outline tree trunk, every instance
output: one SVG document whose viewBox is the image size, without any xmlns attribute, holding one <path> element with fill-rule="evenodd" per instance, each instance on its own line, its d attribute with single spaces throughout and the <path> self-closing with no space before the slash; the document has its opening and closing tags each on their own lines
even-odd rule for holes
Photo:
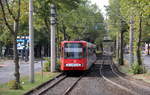
<svg viewBox="0 0 150 95">
<path fill-rule="evenodd" d="M 12 9 L 11 11 L 9 5 L 8 0 L 4 0 L 6 1 L 6 4 L 8 12 L 13 19 L 14 23 L 14 29 L 12 28 L 7 19 L 6 12 L 5 7 L 4 9 L 4 5 L 2 1 L 3 0 L 0 0 L 0 4 L 2 11 L 2 16 L 4 20 L 5 24 L 9 30 L 12 35 L 13 43 L 13 57 L 15 65 L 15 71 L 14 75 L 15 77 L 15 81 L 16 81 L 14 85 L 15 87 L 15 89 L 20 89 L 20 80 L 19 65 L 19 61 L 17 49 L 17 44 L 16 40 L 17 38 L 17 34 L 19 30 L 19 24 L 20 12 L 21 0 L 18 0 L 18 3 L 17 16 L 13 14 L 13 13 Z"/>
<path fill-rule="evenodd" d="M 120 49 L 120 65 L 124 65 L 124 61 L 123 52 L 123 31 L 121 29 L 121 33 L 120 38 L 121 36 L 120 40 L 121 38 Z"/>
<path fill-rule="evenodd" d="M 142 30 L 142 17 L 140 15 L 139 28 L 139 37 L 137 47 L 137 56 L 138 64 L 141 65 L 142 64 L 141 57 L 141 51 L 140 46 L 141 48 L 141 42 Z"/>
<path fill-rule="evenodd" d="M 103 44 L 101 42 L 100 47 L 103 55 Z"/>
<path fill-rule="evenodd" d="M 14 28 L 13 41 L 13 50 L 14 58 L 13 56 L 15 65 L 15 71 L 14 75 L 16 79 L 16 86 L 15 84 L 17 90 L 18 89 L 20 88 L 20 78 L 19 67 L 20 69 L 19 64 L 19 60 L 17 48 L 17 43 L 16 38 L 17 40 L 17 34 L 19 27 L 19 21 L 14 21 Z"/>
<path fill-rule="evenodd" d="M 16 82 L 16 89 L 19 89 L 20 87 L 20 79 L 19 66 L 19 61 L 17 49 L 16 35 L 17 34 L 13 35 L 13 50 L 14 58 L 13 56 L 14 60 L 15 67 L 15 71 L 14 75 L 16 79 L 15 78 Z"/>
<path fill-rule="evenodd" d="M 149 49 L 150 47 L 148 42 L 148 44 L 148 55 L 150 55 Z"/>
<path fill-rule="evenodd" d="M 2 56 L 2 48 L 3 46 L 1 40 L 0 42 L 0 59 Z"/>
</svg>

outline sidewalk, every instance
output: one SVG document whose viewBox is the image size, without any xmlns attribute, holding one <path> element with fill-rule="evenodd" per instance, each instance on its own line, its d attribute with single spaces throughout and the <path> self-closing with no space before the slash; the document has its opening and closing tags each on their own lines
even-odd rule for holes
<svg viewBox="0 0 150 95">
<path fill-rule="evenodd" d="M 150 73 L 150 55 L 145 55 L 144 58 L 143 62 L 145 67 L 147 68 Z"/>
<path fill-rule="evenodd" d="M 143 64 L 150 73 L 150 55 L 145 55 L 143 54 L 142 56 Z M 128 61 L 129 63 L 129 54 L 125 54 L 124 57 L 124 59 Z M 136 58 L 136 57 L 135 56 L 135 58 Z"/>
<path fill-rule="evenodd" d="M 14 73 L 15 69 L 14 71 L 15 68 L 13 60 L 7 60 L 3 61 L 0 61 L 0 84 L 2 84 L 14 79 L 16 79 L 14 77 Z M 29 63 L 27 62 L 22 61 L 18 63 L 20 63 L 20 76 L 28 76 L 29 74 Z M 34 65 L 34 68 L 35 72 L 42 70 L 41 69 L 41 61 L 36 61 Z"/>
</svg>

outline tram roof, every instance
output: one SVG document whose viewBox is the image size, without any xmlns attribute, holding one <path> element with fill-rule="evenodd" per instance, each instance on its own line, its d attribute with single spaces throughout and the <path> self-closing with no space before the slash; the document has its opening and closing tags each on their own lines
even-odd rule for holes
<svg viewBox="0 0 150 95">
<path fill-rule="evenodd" d="M 62 43 L 87 43 L 89 42 L 83 41 L 62 41 Z"/>
<path fill-rule="evenodd" d="M 63 41 L 61 42 L 62 44 L 67 43 L 83 43 L 87 44 L 88 47 L 96 47 L 96 45 L 86 41 Z"/>
</svg>

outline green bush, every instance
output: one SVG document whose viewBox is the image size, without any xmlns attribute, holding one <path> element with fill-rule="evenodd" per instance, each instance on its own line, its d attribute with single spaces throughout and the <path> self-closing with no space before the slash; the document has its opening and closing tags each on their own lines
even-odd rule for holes
<svg viewBox="0 0 150 95">
<path fill-rule="evenodd" d="M 50 70 L 51 62 L 49 58 L 45 58 L 46 61 L 48 61 L 44 63 L 44 68 L 42 69 L 46 72 L 49 72 Z"/>
<path fill-rule="evenodd" d="M 137 64 L 139 63 L 135 63 L 133 64 L 132 64 L 131 68 L 131 72 L 134 74 L 141 74 L 146 73 L 146 69 L 141 65 Z"/>
<path fill-rule="evenodd" d="M 56 66 L 56 70 L 59 71 L 60 71 L 60 63 L 61 65 L 60 59 L 57 59 Z"/>
<path fill-rule="evenodd" d="M 46 72 L 49 72 L 50 70 L 51 62 L 49 58 L 45 58 L 46 62 L 44 64 L 44 68 L 42 69 Z M 59 59 L 57 59 L 56 64 L 56 71 L 60 71 L 60 64 L 61 64 Z"/>
<path fill-rule="evenodd" d="M 17 80 L 12 80 L 8 82 L 8 87 L 11 89 L 23 89 L 21 85 L 20 84 L 15 81 Z"/>
</svg>

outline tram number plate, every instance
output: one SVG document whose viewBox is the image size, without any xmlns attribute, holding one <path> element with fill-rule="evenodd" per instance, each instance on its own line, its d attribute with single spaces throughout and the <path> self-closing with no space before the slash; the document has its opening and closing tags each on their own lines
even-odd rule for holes
<svg viewBox="0 0 150 95">
<path fill-rule="evenodd" d="M 66 64 L 67 67 L 77 67 L 82 65 L 80 64 L 78 64 L 74 63 L 76 64 L 73 63 L 71 64 Z"/>
</svg>

